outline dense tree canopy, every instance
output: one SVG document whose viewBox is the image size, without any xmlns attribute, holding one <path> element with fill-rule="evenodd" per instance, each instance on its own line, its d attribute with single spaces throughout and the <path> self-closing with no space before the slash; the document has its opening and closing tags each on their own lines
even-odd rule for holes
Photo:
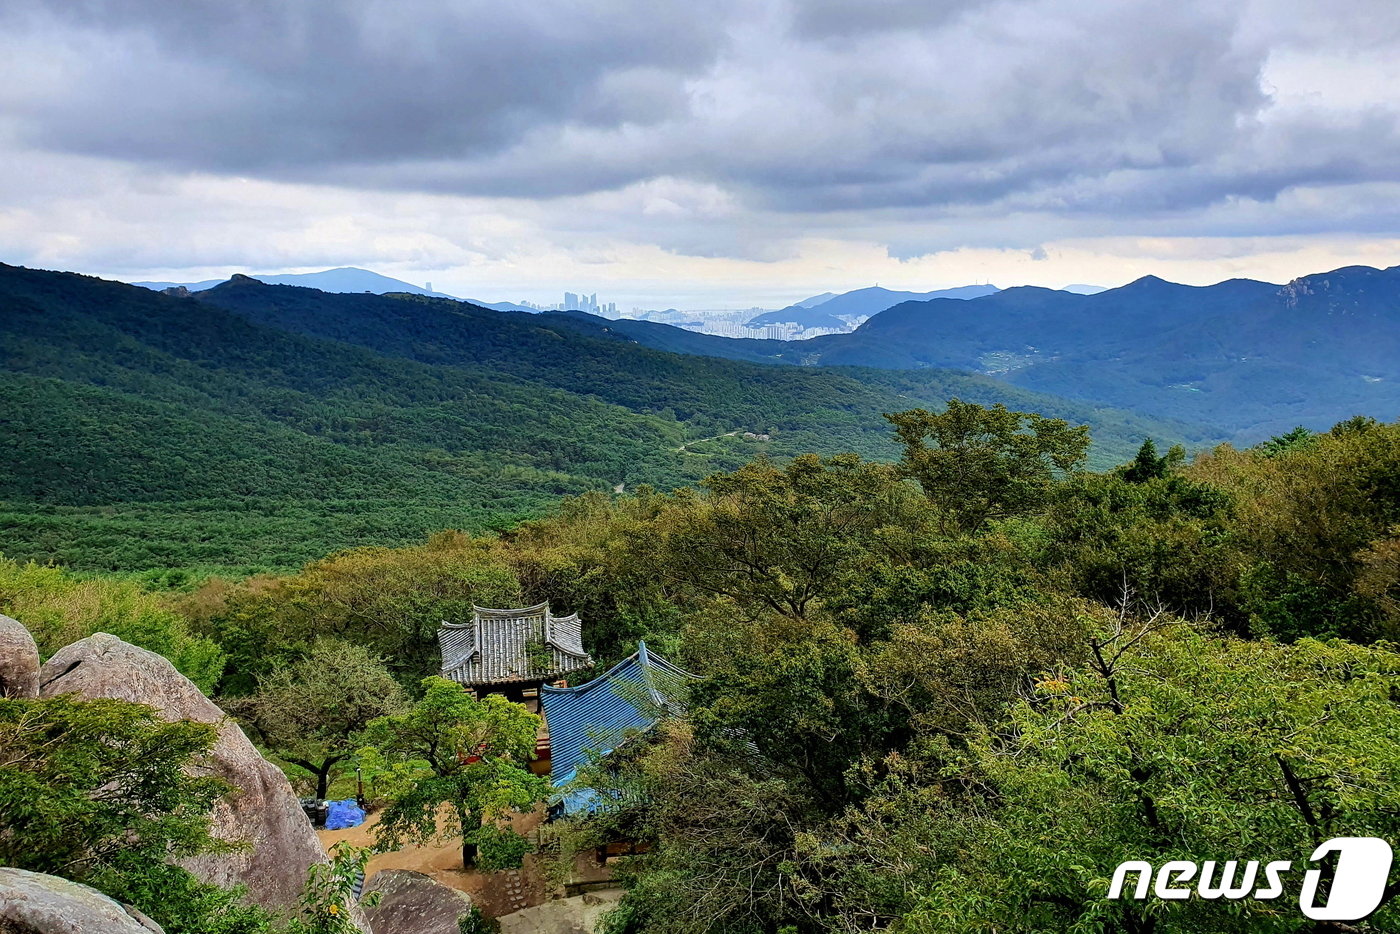
<svg viewBox="0 0 1400 934">
<path fill-rule="evenodd" d="M 133 644 L 163 655 L 203 690 L 211 692 L 224 670 L 227 653 L 213 640 L 197 634 L 186 618 L 157 596 L 144 590 L 137 582 L 79 576 L 59 568 L 8 560 L 0 555 L 0 612 L 23 621 L 34 635 L 42 656 L 47 656 L 65 646 L 102 630 Z"/>
<path fill-rule="evenodd" d="M 383 659 L 406 686 L 416 687 L 423 677 L 438 672 L 436 632 L 442 620 L 470 620 L 473 605 L 505 605 L 519 599 L 519 585 L 513 572 L 489 542 L 450 532 L 437 535 L 424 545 L 402 549 L 369 548 L 340 553 L 307 565 L 299 574 L 281 578 L 259 578 L 235 588 L 216 578 L 180 602 L 184 609 L 227 648 L 230 661 L 221 686 L 226 693 L 250 694 L 259 678 L 307 653 L 318 638 L 329 636 L 360 645 Z"/>
<path fill-rule="evenodd" d="M 621 804 L 594 818 L 556 824 L 546 849 L 565 866 L 573 853 L 620 833 L 643 846 L 620 865 L 627 894 L 609 922 L 611 934 L 809 934 L 1072 931 L 1099 934 L 1383 932 L 1395 928 L 1394 905 L 1347 928 L 1318 928 L 1296 911 L 1296 884 L 1278 901 L 1108 901 L 1106 885 L 1119 861 L 1306 859 L 1315 841 L 1337 835 L 1397 835 L 1400 662 L 1389 644 L 1400 618 L 1400 425 L 1355 418 L 1323 433 L 1292 433 L 1253 448 L 1219 447 L 1191 458 L 1149 442 L 1114 470 L 1085 470 L 1083 431 L 1054 418 L 957 402 L 946 410 L 893 414 L 908 456 L 898 465 L 847 454 L 758 459 L 679 490 L 593 491 L 496 535 L 443 532 L 416 546 L 343 550 L 276 577 L 91 579 L 37 566 L 0 563 L 0 608 L 31 623 L 46 650 L 99 627 L 144 639 L 194 672 L 204 656 L 228 665 L 216 688 L 230 707 L 280 696 L 270 710 L 332 757 L 358 728 L 296 692 L 339 696 L 317 661 L 334 644 L 362 663 L 380 657 L 410 705 L 370 722 L 358 758 L 381 802 L 386 846 L 452 835 L 484 869 L 518 862 L 527 844 L 506 828 L 511 813 L 535 806 L 546 788 L 527 768 L 539 723 L 521 707 L 436 679 L 438 622 L 465 619 L 473 605 L 546 601 L 585 620 L 584 643 L 602 669 L 632 653 L 641 638 L 696 674 L 682 711 L 579 774 Z M 288 712 L 295 703 L 336 729 L 323 735 Z M 398 689 L 375 667 L 371 695 L 392 700 Z"/>
<path fill-rule="evenodd" d="M 1031 413 L 1012 412 L 999 402 L 990 408 L 953 398 L 941 413 L 919 409 L 887 415 L 904 449 L 902 465 L 906 474 L 916 479 L 947 519 L 962 531 L 977 532 L 990 521 L 1035 511 L 1057 477 L 1082 466 L 1089 446 L 1088 427 Z"/>
<path fill-rule="evenodd" d="M 1281 901 L 1108 901 L 1109 879 L 1120 862 L 1142 859 L 1155 867 L 1174 859 L 1290 860 L 1298 867 L 1318 844 L 1335 836 L 1375 836 L 1394 840 L 1400 827 L 1393 803 L 1400 798 L 1400 710 L 1392 700 L 1400 686 L 1400 655 L 1386 649 L 1308 640 L 1290 646 L 1220 637 L 1179 624 L 1162 631 L 1144 618 L 1092 634 L 1093 661 L 1044 675 L 1030 695 L 1011 704 L 1003 721 L 977 734 L 963 751 L 943 756 L 938 772 L 911 762 L 848 822 L 848 841 L 878 866 L 879 853 L 905 853 L 903 873 L 875 872 L 863 864 L 840 889 L 853 899 L 841 910 L 850 917 L 898 915 L 903 933 L 1051 931 L 1297 932 L 1306 922 L 1296 910 L 1301 869 L 1289 877 Z M 1371 920 L 1375 930 L 1390 930 L 1394 912 L 1389 909 Z"/>
</svg>

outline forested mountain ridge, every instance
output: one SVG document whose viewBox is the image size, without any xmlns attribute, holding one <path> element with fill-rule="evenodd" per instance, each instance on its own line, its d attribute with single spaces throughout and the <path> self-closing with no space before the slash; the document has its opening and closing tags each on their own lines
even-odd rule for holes
<svg viewBox="0 0 1400 934">
<path fill-rule="evenodd" d="M 750 324 L 763 324 L 790 321 L 800 323 L 807 327 L 842 326 L 841 316 L 856 317 L 873 315 L 907 301 L 927 301 L 939 298 L 954 300 L 970 299 L 996 293 L 999 289 L 990 285 L 971 285 L 922 293 L 891 290 L 876 286 L 851 291 L 833 296 L 815 305 L 798 304 L 760 315 L 750 320 Z"/>
<path fill-rule="evenodd" d="M 1209 422 L 1246 437 L 1278 433 L 1300 424 L 1318 430 L 1358 412 L 1389 420 L 1400 410 L 1400 268 L 1351 267 L 1300 278 L 1283 287 L 1247 280 L 1231 280 L 1207 287 L 1182 286 L 1149 277 L 1115 290 L 1065 300 L 1062 313 L 1040 320 L 1021 318 L 1001 340 L 1004 352 L 1015 354 L 1013 339 L 1035 347 L 1025 360 L 1012 361 L 1004 377 L 1015 385 L 1155 414 Z M 898 315 L 877 323 L 864 338 L 868 346 L 920 346 L 916 333 L 925 333 L 923 348 L 945 342 L 963 326 L 977 327 L 977 318 L 941 321 L 934 332 L 902 325 Z M 996 335 L 986 324 L 997 321 L 997 295 L 983 300 L 981 371 L 993 370 Z M 826 362 L 871 364 L 864 354 L 847 352 Z M 956 365 L 948 353 L 931 352 L 927 365 Z"/>
<path fill-rule="evenodd" d="M 1400 270 L 1355 266 L 1302 277 L 1284 286 L 1239 278 L 1207 286 L 1186 286 L 1147 276 L 1122 287 L 1087 295 L 1034 287 L 1016 287 L 978 298 L 903 302 L 874 315 L 853 332 L 784 343 L 692 336 L 686 350 L 735 358 L 817 366 L 861 366 L 896 369 L 955 368 L 988 374 L 1011 385 L 1146 414 L 1213 426 L 1220 435 L 1248 442 L 1302 425 L 1317 431 L 1359 412 L 1388 419 L 1400 411 Z M 659 347 L 682 338 L 618 323 L 633 338 Z"/>
<path fill-rule="evenodd" d="M 401 292 L 451 298 L 452 296 L 358 267 L 341 267 L 308 273 L 278 274 L 258 274 L 248 277 L 270 284 L 296 285 L 337 293 L 350 293 L 371 292 L 377 294 Z M 211 279 L 194 282 L 140 281 L 131 284 L 159 291 L 171 288 L 184 288 L 191 292 L 202 291 L 222 284 L 226 279 Z"/>
<path fill-rule="evenodd" d="M 177 297 L 84 276 L 0 266 L 0 437 L 10 454 L 0 485 L 0 524 L 6 555 L 111 569 L 204 565 L 239 568 L 286 567 L 352 545 L 401 543 L 447 527 L 480 528 L 537 513 L 564 494 L 648 483 L 671 488 L 757 456 L 849 449 L 888 460 L 895 449 L 882 412 L 942 404 L 950 396 L 1031 408 L 1094 425 L 1104 460 L 1119 459 L 1143 435 L 1205 443 L 1209 434 L 1028 394 L 974 374 L 776 367 L 654 351 L 579 316 L 502 313 L 440 298 L 327 293 L 239 278 L 193 297 Z M 744 431 L 771 435 L 770 441 L 743 440 Z"/>
<path fill-rule="evenodd" d="M 494 312 L 469 303 L 412 296 L 331 295 L 313 290 L 265 286 L 240 277 L 197 297 L 259 323 L 436 365 L 483 367 L 569 392 L 585 394 L 636 411 L 666 415 L 687 423 L 701 436 L 736 428 L 781 427 L 786 441 L 774 453 L 834 450 L 836 431 L 850 450 L 875 458 L 894 455 L 887 427 L 877 421 L 858 425 L 848 416 L 888 411 L 911 403 L 939 405 L 951 396 L 993 398 L 1071 420 L 1085 421 L 1096 429 L 1101 449 L 1097 456 L 1104 464 L 1135 450 L 1136 431 L 1153 430 L 1192 442 L 1213 441 L 1213 435 L 1192 425 L 1152 423 L 1127 413 L 1064 406 L 1058 399 L 1025 396 L 981 375 L 951 370 L 896 372 L 875 368 L 799 369 L 716 360 L 702 353 L 664 352 L 644 346 L 617 323 L 582 314 Z M 676 329 L 647 322 L 620 322 L 649 328 Z"/>
</svg>

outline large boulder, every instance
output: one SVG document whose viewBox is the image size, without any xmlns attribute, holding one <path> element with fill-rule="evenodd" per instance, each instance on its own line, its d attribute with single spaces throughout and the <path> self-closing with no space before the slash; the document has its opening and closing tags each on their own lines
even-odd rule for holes
<svg viewBox="0 0 1400 934">
<path fill-rule="evenodd" d="M 95 889 L 54 876 L 19 869 L 0 867 L 0 932 L 6 934 L 140 934 L 163 934 L 162 929 L 139 912 L 123 906 Z"/>
<path fill-rule="evenodd" d="M 212 832 L 222 839 L 244 841 L 250 846 L 233 853 L 198 856 L 181 864 L 202 880 L 224 886 L 247 885 L 251 902 L 278 911 L 295 907 L 311 865 L 327 858 L 285 775 L 261 756 L 239 727 L 162 656 L 131 645 L 110 634 L 98 633 L 58 651 L 40 671 L 40 692 L 46 697 L 73 692 L 89 698 L 117 698 L 152 706 L 167 720 L 191 720 L 218 725 L 218 739 L 212 751 L 212 772 L 235 789 L 217 804 L 212 814 Z"/>
<path fill-rule="evenodd" d="M 459 934 L 458 918 L 472 909 L 472 899 L 465 893 L 441 884 L 425 874 L 408 870 L 382 870 L 370 878 L 364 893 L 381 893 L 378 905 L 364 909 L 374 934 Z"/>
<path fill-rule="evenodd" d="M 40 665 L 38 649 L 31 633 L 20 622 L 0 614 L 0 697 L 33 698 L 37 696 Z"/>
</svg>

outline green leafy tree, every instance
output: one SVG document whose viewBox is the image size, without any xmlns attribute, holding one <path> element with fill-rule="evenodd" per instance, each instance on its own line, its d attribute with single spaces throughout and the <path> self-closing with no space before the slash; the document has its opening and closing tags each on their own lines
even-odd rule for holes
<svg viewBox="0 0 1400 934">
<path fill-rule="evenodd" d="M 781 468 L 761 458 L 735 472 L 708 476 L 701 494 L 679 493 L 659 519 L 659 570 L 677 589 L 704 598 L 722 597 L 754 613 L 775 612 L 796 618 L 807 618 L 827 602 L 843 593 L 852 575 L 881 556 L 881 531 L 896 526 L 918 528 L 928 509 L 889 465 L 866 462 L 854 455 L 839 455 L 826 459 L 806 454 Z"/>
<path fill-rule="evenodd" d="M 1110 901 L 1105 897 L 1115 868 L 1126 860 L 1144 860 L 1156 867 L 1170 860 L 1303 860 L 1319 843 L 1334 836 L 1396 836 L 1400 829 L 1394 803 L 1400 795 L 1400 656 L 1390 650 L 1306 639 L 1290 646 L 1220 637 L 1181 626 L 1163 630 L 1164 618 L 1124 619 L 1093 637 L 1087 664 L 1045 674 L 1030 697 L 1009 707 L 1005 723 L 976 737 L 965 752 L 914 762 L 853 820 L 851 837 L 826 855 L 858 868 L 846 879 L 847 913 L 902 917 L 897 930 L 913 934 L 1067 931 L 1181 934 L 1395 930 L 1396 912 L 1390 907 L 1358 927 L 1318 927 L 1285 905 L 1296 904 L 1298 872 L 1281 900 Z M 881 878 L 882 852 L 902 854 L 893 874 Z"/>
<path fill-rule="evenodd" d="M 118 700 L 84 700 L 67 694 L 56 698 L 0 701 L 0 823 L 0 863 L 69 877 L 103 872 L 127 854 L 189 856 L 214 844 L 208 832 L 207 813 L 228 787 L 214 778 L 186 776 L 182 767 L 207 755 L 216 737 L 212 726 L 186 721 L 166 723 L 151 708 Z"/>
<path fill-rule="evenodd" d="M 687 723 L 665 725 L 665 742 L 642 750 L 641 743 L 615 751 L 607 759 L 638 757 L 636 763 L 621 764 L 624 775 L 609 778 L 609 787 L 634 791 L 647 805 L 594 819 L 591 823 L 612 820 L 626 828 L 628 838 L 650 843 L 647 854 L 624 861 L 618 871 L 627 891 L 620 905 L 609 914 L 603 929 L 611 934 L 742 934 L 779 931 L 795 916 L 808 921 L 804 931 L 819 931 L 805 902 L 813 893 L 812 883 L 799 868 L 807 842 L 821 832 L 821 824 L 812 820 L 810 799 L 797 782 L 762 769 L 747 770 L 694 737 Z"/>
<path fill-rule="evenodd" d="M 974 533 L 993 520 L 1035 512 L 1056 478 L 1083 465 L 1089 444 L 1088 427 L 1031 413 L 1011 411 L 999 403 L 989 408 L 953 398 L 941 414 L 919 409 L 886 415 L 904 449 L 902 469 L 919 482 L 928 497 L 942 510 L 951 528 Z"/>
<path fill-rule="evenodd" d="M 105 632 L 164 656 L 206 693 L 211 693 L 225 666 L 225 653 L 215 641 L 195 633 L 183 617 L 168 606 L 161 596 L 146 592 L 133 581 L 78 576 L 61 568 L 14 561 L 0 557 L 0 612 L 22 621 L 33 633 L 41 651 L 46 656 L 96 632 Z"/>
<path fill-rule="evenodd" d="M 545 797 L 549 782 L 529 771 L 541 720 L 521 706 L 494 694 L 475 700 L 460 685 L 437 676 L 423 680 L 424 697 L 403 713 L 379 718 L 369 724 L 360 758 L 372 783 L 387 778 L 379 785 L 388 799 L 376 828 L 379 844 L 393 849 L 407 841 L 422 843 L 445 837 L 462 839 L 463 866 L 476 865 L 479 848 L 482 868 L 505 868 L 519 863 L 527 848 L 523 837 L 497 825 L 514 812 L 525 811 Z"/>
<path fill-rule="evenodd" d="M 674 651 L 679 612 L 669 580 L 656 573 L 655 558 L 660 525 L 657 516 L 673 499 L 644 486 L 631 496 L 612 497 L 599 491 L 564 501 L 554 516 L 518 525 L 500 542 L 532 603 L 547 600 L 575 611 L 588 623 L 584 631 L 585 644 L 596 659 L 617 659 L 632 652 L 639 637 L 666 653 Z"/>
<path fill-rule="evenodd" d="M 1185 460 L 1185 451 L 1181 445 L 1173 445 L 1165 456 L 1158 456 L 1155 442 L 1149 437 L 1143 443 L 1133 461 L 1118 471 L 1124 479 L 1132 483 L 1142 483 L 1151 480 L 1164 478 Z"/>
<path fill-rule="evenodd" d="M 1234 514 L 1226 540 L 1237 568 L 1237 591 L 1233 597 L 1251 632 L 1286 637 L 1340 635 L 1361 641 L 1393 636 L 1395 631 L 1387 626 L 1384 601 L 1370 566 L 1400 520 L 1400 425 L 1353 419 L 1277 451 L 1237 450 L 1225 445 L 1197 459 L 1183 474 L 1190 479 L 1205 482 L 1229 496 Z"/>
<path fill-rule="evenodd" d="M 1284 434 L 1273 437 L 1257 446 L 1256 450 L 1264 457 L 1274 457 L 1295 451 L 1304 450 L 1313 444 L 1317 437 L 1315 433 L 1301 425 Z"/>
<path fill-rule="evenodd" d="M 1212 612 L 1223 624 L 1242 632 L 1249 628 L 1234 601 L 1242 556 L 1229 540 L 1235 522 L 1229 495 L 1211 483 L 1197 481 L 1175 472 L 1150 477 L 1147 470 L 1135 481 L 1119 472 L 1078 475 L 1055 486 L 1039 524 L 1046 539 L 1043 561 L 1059 579 L 1059 587 L 1108 605 L 1121 602 L 1125 589 L 1188 617 Z"/>
<path fill-rule="evenodd" d="M 1374 601 L 1384 616 L 1387 632 L 1400 632 L 1400 525 L 1391 528 L 1388 536 L 1374 541 L 1357 556 L 1362 566 L 1355 585 L 1359 594 Z"/>
<path fill-rule="evenodd" d="M 436 634 L 440 621 L 470 619 L 473 605 L 519 605 L 520 591 L 514 574 L 487 540 L 449 532 L 433 536 L 426 544 L 401 549 L 367 548 L 342 552 L 310 564 L 294 575 L 273 579 L 255 579 L 235 589 L 213 582 L 184 602 L 195 607 L 229 655 L 229 670 L 219 685 L 224 694 L 252 694 L 259 678 L 309 652 L 318 638 L 331 637 L 358 644 L 384 659 L 407 687 L 438 670 L 440 660 Z"/>
<path fill-rule="evenodd" d="M 467 911 L 458 917 L 458 928 L 459 934 L 496 934 L 500 929 L 498 922 L 485 916 L 479 906 L 474 905 Z"/>
<path fill-rule="evenodd" d="M 373 854 L 369 848 L 356 848 L 342 841 L 330 848 L 330 862 L 311 865 L 300 903 L 300 917 L 292 921 L 287 934 L 361 934 L 361 929 L 354 919 L 352 909 L 357 903 L 355 888 L 358 881 L 362 878 Z M 373 908 L 380 900 L 382 892 L 370 892 L 358 899 L 358 905 Z"/>
<path fill-rule="evenodd" d="M 750 623 L 720 618 L 693 632 L 695 652 L 706 646 L 706 678 L 691 687 L 686 720 L 666 723 L 655 744 L 635 744 L 612 752 L 583 782 L 631 805 L 619 816 L 592 818 L 590 825 L 611 821 L 652 845 L 625 870 L 628 891 L 614 931 L 700 934 L 781 930 L 787 924 L 802 932 L 872 929 L 839 926 L 846 871 L 839 857 L 824 858 L 849 812 L 862 808 L 901 762 L 927 759 L 926 746 L 942 749 L 964 741 L 982 725 L 999 722 L 1008 701 L 1030 686 L 1035 673 L 1082 655 L 1083 626 L 1054 611 L 1083 609 L 1075 603 L 1055 608 L 1014 607 L 966 618 L 928 617 L 894 628 L 888 639 L 862 646 L 836 625 L 778 616 Z"/>
<path fill-rule="evenodd" d="M 373 719 L 400 712 L 407 704 L 406 695 L 384 664 L 364 647 L 333 639 L 319 640 L 307 656 L 262 678 L 255 694 L 228 705 L 252 725 L 260 740 L 280 758 L 311 773 L 316 782 L 316 797 L 325 799 L 333 770 L 355 754 L 358 736 Z"/>
<path fill-rule="evenodd" d="M 137 906 L 172 934 L 250 934 L 267 930 L 271 919 L 262 911 L 239 904 L 238 892 L 203 883 L 169 861 L 230 848 L 209 834 L 209 812 L 228 787 L 216 778 L 191 774 L 189 767 L 203 763 L 217 736 L 213 726 L 189 721 L 165 722 L 150 707 L 112 699 L 83 700 L 71 694 L 36 700 L 0 699 L 0 863 L 90 884 L 114 898 Z"/>
<path fill-rule="evenodd" d="M 881 756 L 904 737 L 904 720 L 863 676 L 868 658 L 847 632 L 828 622 L 795 621 L 775 614 L 755 622 L 718 621 L 695 633 L 725 657 L 712 659 L 709 676 L 692 687 L 690 715 L 701 752 L 761 775 L 789 780 L 813 813 L 835 814 L 858 798 L 862 789 L 847 782 L 845 773 L 864 756 Z"/>
</svg>

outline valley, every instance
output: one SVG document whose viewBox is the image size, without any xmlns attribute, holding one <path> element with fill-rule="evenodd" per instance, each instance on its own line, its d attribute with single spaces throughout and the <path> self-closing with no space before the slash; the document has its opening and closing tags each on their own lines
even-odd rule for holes
<svg viewBox="0 0 1400 934">
<path fill-rule="evenodd" d="M 754 444 L 706 442 L 704 458 L 689 453 L 691 443 L 736 432 L 771 433 L 764 452 L 780 460 L 805 452 L 851 451 L 886 460 L 897 451 L 881 413 L 941 404 L 952 397 L 1041 411 L 1093 426 L 1095 464 L 1122 461 L 1146 435 L 1199 447 L 1219 438 L 1206 428 L 1051 398 L 964 371 L 782 366 L 658 350 L 620 335 L 616 323 L 575 315 L 498 312 L 447 299 L 404 295 L 336 294 L 239 278 L 183 298 L 77 275 L 0 266 L 1 439 L 14 456 L 0 481 L 0 529 L 8 556 L 109 572 L 194 567 L 240 571 L 290 568 L 343 547 L 404 544 L 442 528 L 491 529 L 544 513 L 563 496 L 618 486 L 672 488 L 745 463 L 754 453 Z M 692 339 L 705 337 L 654 324 Z"/>
</svg>

